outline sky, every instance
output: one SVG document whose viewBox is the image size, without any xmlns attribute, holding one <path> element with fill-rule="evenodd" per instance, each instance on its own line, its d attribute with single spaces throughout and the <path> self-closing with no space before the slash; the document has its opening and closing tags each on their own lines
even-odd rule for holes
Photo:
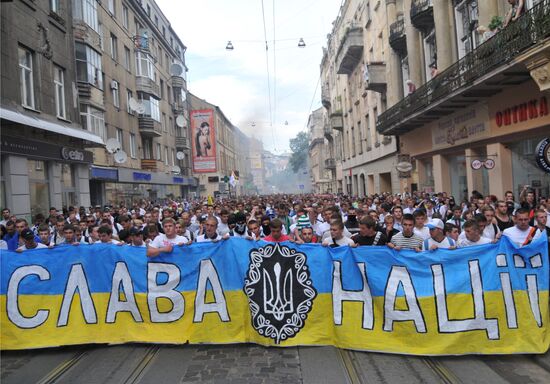
<svg viewBox="0 0 550 384">
<path fill-rule="evenodd" d="M 289 140 L 306 127 L 309 113 L 321 106 L 320 98 L 319 67 L 327 34 L 331 32 L 332 22 L 337 16 L 342 0 L 264 0 L 265 28 L 268 42 L 267 59 L 262 10 L 262 0 L 211 0 L 191 1 L 157 0 L 158 4 L 187 49 L 186 55 L 188 90 L 197 96 L 220 107 L 226 116 L 246 134 L 262 140 L 266 149 L 278 154 L 289 150 Z M 234 47 L 232 52 L 224 49 L 230 39 Z M 306 48 L 298 48 L 299 38 L 304 38 Z"/>
</svg>

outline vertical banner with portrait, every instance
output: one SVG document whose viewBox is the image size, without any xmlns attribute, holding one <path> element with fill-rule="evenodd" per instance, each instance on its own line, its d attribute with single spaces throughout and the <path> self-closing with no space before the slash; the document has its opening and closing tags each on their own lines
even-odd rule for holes
<svg viewBox="0 0 550 384">
<path fill-rule="evenodd" d="M 190 116 L 191 122 L 193 167 L 193 171 L 199 173 L 216 172 L 216 141 L 214 127 L 214 117 L 213 110 L 209 109 L 204 110 L 192 110 Z"/>
</svg>

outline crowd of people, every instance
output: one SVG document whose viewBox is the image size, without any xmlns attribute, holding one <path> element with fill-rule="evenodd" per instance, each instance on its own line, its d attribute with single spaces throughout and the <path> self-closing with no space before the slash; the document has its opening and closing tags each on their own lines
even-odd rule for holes
<svg viewBox="0 0 550 384">
<path fill-rule="evenodd" d="M 383 194 L 360 198 L 337 195 L 288 195 L 254 196 L 222 200 L 166 200 L 160 203 L 143 200 L 128 207 L 124 205 L 69 208 L 60 212 L 52 206 L 47 217 L 40 213 L 35 215 L 32 222 L 13 216 L 8 208 L 2 209 L 0 248 L 20 252 L 30 249 L 86 245 L 100 243 L 146 248 L 147 256 L 154 257 L 162 253 L 169 253 L 177 246 L 186 246 L 196 242 L 217 242 L 237 236 L 252 241 L 263 240 L 269 242 L 319 243 L 328 247 L 351 246 L 386 246 L 396 250 L 432 251 L 439 248 L 453 249 L 497 242 L 504 235 L 518 246 L 524 246 L 541 236 L 548 237 L 550 233 L 550 200 L 539 198 L 526 185 L 516 202 L 513 192 L 507 192 L 501 201 L 494 195 L 484 196 L 474 190 L 468 201 L 458 202 L 446 193 Z"/>
</svg>

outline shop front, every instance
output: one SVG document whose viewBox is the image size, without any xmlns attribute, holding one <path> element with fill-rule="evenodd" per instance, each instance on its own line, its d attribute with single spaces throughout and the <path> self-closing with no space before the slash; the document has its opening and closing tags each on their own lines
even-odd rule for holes
<svg viewBox="0 0 550 384">
<path fill-rule="evenodd" d="M 2 177 L 1 186 L 2 205 L 11 209 L 14 214 L 29 218 L 39 213 L 47 215 L 50 207 L 63 208 L 83 206 L 88 207 L 90 204 L 89 175 L 88 169 L 93 160 L 93 153 L 82 149 L 14 136 L 2 135 L 1 142 Z"/>
<path fill-rule="evenodd" d="M 407 180 L 408 184 L 418 183 L 420 190 L 431 192 L 447 191 L 459 201 L 467 198 L 475 190 L 484 195 L 492 194 L 501 198 L 507 190 L 513 191 L 517 197 L 524 186 L 528 185 L 542 196 L 548 196 L 550 192 L 550 173 L 537 164 L 537 151 L 541 142 L 550 136 L 550 118 L 547 98 L 531 79 L 523 84 L 508 89 L 484 101 L 462 109 L 425 125 L 401 136 L 401 153 L 410 155 L 416 166 L 414 175 Z"/>
<path fill-rule="evenodd" d="M 92 200 L 98 205 L 118 205 L 123 203 L 127 206 L 131 206 L 135 202 L 145 199 L 155 201 L 169 198 L 173 199 L 187 196 L 197 184 L 194 178 L 158 172 L 149 172 L 137 169 L 119 168 L 110 168 L 93 166 L 91 169 L 91 181 Z"/>
</svg>

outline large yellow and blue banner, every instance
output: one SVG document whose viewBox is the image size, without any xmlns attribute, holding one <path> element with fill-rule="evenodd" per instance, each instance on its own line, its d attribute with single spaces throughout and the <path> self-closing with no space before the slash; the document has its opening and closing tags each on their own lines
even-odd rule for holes
<svg viewBox="0 0 550 384">
<path fill-rule="evenodd" d="M 1 314 L 1 350 L 36 348 L 75 344 L 143 342 L 150 343 L 256 343 L 269 346 L 328 345 L 351 349 L 422 355 L 469 354 L 544 353 L 549 347 L 549 280 L 548 243 L 542 239 L 519 249 L 504 238 L 499 243 L 456 250 L 440 250 L 427 252 L 395 251 L 385 247 L 331 248 L 318 245 L 277 244 L 236 239 L 178 247 L 170 254 L 148 259 L 143 248 L 97 244 L 18 252 L 2 251 L 0 296 Z"/>
</svg>

